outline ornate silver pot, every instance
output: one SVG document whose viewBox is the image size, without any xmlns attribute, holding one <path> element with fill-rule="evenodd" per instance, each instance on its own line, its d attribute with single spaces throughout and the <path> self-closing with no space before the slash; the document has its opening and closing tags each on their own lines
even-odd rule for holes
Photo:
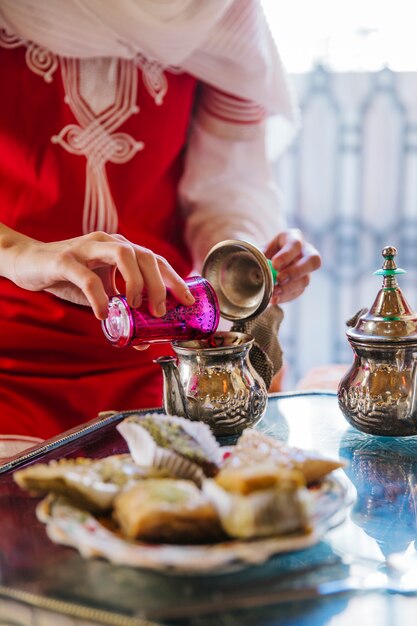
<svg viewBox="0 0 417 626">
<path fill-rule="evenodd" d="M 254 369 L 249 360 L 249 351 L 254 339 L 249 335 L 236 332 L 218 332 L 208 339 L 180 342 L 176 342 L 172 344 L 177 357 L 163 356 L 156 360 L 162 367 L 164 378 L 164 409 L 167 414 L 182 416 L 207 423 L 215 435 L 235 435 L 259 422 L 266 410 L 267 392 L 264 382 Z"/>
<path fill-rule="evenodd" d="M 266 410 L 267 390 L 263 380 L 250 363 L 249 351 L 254 341 L 253 336 L 243 333 L 221 331 L 204 340 L 176 342 L 172 344 L 177 357 L 165 356 L 156 360 L 162 367 L 164 380 L 163 403 L 166 414 L 182 416 L 207 423 L 215 435 L 236 435 L 259 422 Z M 203 263 L 202 276 L 207 279 L 214 289 L 218 298 L 220 314 L 226 320 L 245 322 L 254 318 L 266 308 L 272 295 L 276 273 L 271 263 L 259 249 L 251 243 L 239 240 L 225 240 L 214 246 L 209 252 Z"/>
<path fill-rule="evenodd" d="M 397 283 L 397 275 L 405 272 L 396 266 L 394 258 L 397 252 L 394 247 L 387 247 L 381 252 L 385 260 L 382 269 L 374 273 L 383 276 L 383 284 L 370 310 L 362 309 L 348 324 L 347 337 L 354 353 L 354 363 L 339 384 L 338 393 L 339 406 L 349 423 L 361 431 L 372 435 L 393 436 L 417 435 L 417 314 L 410 309 Z"/>
</svg>

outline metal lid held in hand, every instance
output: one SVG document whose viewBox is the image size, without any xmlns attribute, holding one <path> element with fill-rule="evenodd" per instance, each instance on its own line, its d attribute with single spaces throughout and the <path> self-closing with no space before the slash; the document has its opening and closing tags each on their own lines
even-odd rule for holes
<svg viewBox="0 0 417 626">
<path fill-rule="evenodd" d="M 363 342 L 375 342 L 379 343 L 386 342 L 396 343 L 417 341 L 417 314 L 411 310 L 400 289 L 397 282 L 397 275 L 406 273 L 405 271 L 397 267 L 394 258 L 398 252 L 395 247 L 387 246 L 381 252 L 385 260 L 382 268 L 374 273 L 383 276 L 383 284 L 370 310 L 362 310 L 347 324 L 353 327 L 347 331 L 347 336 L 351 339 Z"/>
<path fill-rule="evenodd" d="M 212 285 L 217 295 L 221 314 L 224 318 L 232 321 L 252 319 L 261 313 L 267 306 L 271 298 L 276 277 L 276 272 L 271 263 L 259 249 L 254 245 L 244 241 L 234 240 L 227 240 L 219 243 L 212 248 L 204 261 L 202 274 Z"/>
</svg>

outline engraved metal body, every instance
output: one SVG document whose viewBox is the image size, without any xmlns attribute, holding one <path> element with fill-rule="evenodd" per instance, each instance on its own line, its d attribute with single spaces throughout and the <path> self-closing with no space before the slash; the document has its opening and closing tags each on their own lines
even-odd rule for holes
<svg viewBox="0 0 417 626">
<path fill-rule="evenodd" d="M 355 355 L 353 366 L 341 382 L 338 391 L 339 405 L 348 421 L 361 431 L 375 435 L 400 436 L 417 434 L 416 379 L 416 362 L 417 350 L 416 346 L 398 346 L 386 347 L 362 345 L 351 342 Z"/>
<path fill-rule="evenodd" d="M 163 370 L 164 378 L 164 409 L 166 413 L 178 415 L 207 423 L 215 435 L 238 435 L 247 427 L 255 426 L 265 413 L 267 400 L 267 391 L 263 381 L 253 368 L 249 360 L 249 350 L 254 340 L 250 335 L 234 332 L 217 332 L 212 338 L 185 342 L 177 342 L 172 345 L 178 358 L 168 356 L 157 359 Z"/>
<path fill-rule="evenodd" d="M 349 323 L 351 327 L 346 333 L 354 354 L 354 363 L 339 384 L 338 395 L 339 405 L 348 422 L 359 430 L 373 435 L 396 436 L 417 435 L 417 316 L 410 308 L 398 286 L 396 276 L 405 272 L 396 267 L 394 259 L 397 249 L 387 246 L 383 251 L 385 261 L 382 269 L 375 273 L 383 276 L 383 285 L 369 311 L 364 309 Z"/>
</svg>

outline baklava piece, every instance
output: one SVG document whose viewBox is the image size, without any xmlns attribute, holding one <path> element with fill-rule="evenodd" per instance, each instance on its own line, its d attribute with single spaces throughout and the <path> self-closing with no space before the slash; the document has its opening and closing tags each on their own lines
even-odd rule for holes
<svg viewBox="0 0 417 626">
<path fill-rule="evenodd" d="M 185 480 L 163 479 L 158 480 L 148 479 L 138 483 L 130 489 L 120 494 L 115 500 L 114 505 L 113 516 L 119 525 L 123 535 L 128 538 L 157 543 L 183 543 L 210 542 L 224 535 L 215 509 L 207 498 L 192 481 Z"/>
<path fill-rule="evenodd" d="M 302 474 L 296 470 L 277 470 L 275 466 L 266 463 L 247 467 L 229 468 L 222 469 L 215 479 L 206 480 L 203 485 L 203 491 L 216 508 L 225 532 L 231 537 L 243 539 L 281 535 L 299 531 L 307 532 L 309 528 L 309 494 Z"/>
<path fill-rule="evenodd" d="M 284 442 L 280 441 L 253 429 L 246 429 L 242 434 L 234 447 L 224 462 L 224 468 L 243 468 L 264 463 L 271 467 L 275 466 L 279 470 L 298 470 L 303 474 L 306 484 L 309 485 L 319 481 L 332 471 L 343 466 L 342 462 L 325 458 L 315 452 L 303 450 L 288 445 Z M 242 471 L 241 480 L 245 479 Z"/>
</svg>

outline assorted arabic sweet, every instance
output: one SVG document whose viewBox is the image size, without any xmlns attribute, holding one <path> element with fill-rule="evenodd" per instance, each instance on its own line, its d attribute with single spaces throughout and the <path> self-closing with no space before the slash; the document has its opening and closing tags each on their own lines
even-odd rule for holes
<svg viewBox="0 0 417 626">
<path fill-rule="evenodd" d="M 343 462 L 326 458 L 317 453 L 290 446 L 284 442 L 271 437 L 254 429 L 245 429 L 238 440 L 236 446 L 232 447 L 224 463 L 223 468 L 243 468 L 254 465 L 267 464 L 273 475 L 274 467 L 278 470 L 298 470 L 303 476 L 307 485 L 311 485 L 325 477 L 329 473 L 343 466 Z M 244 481 L 246 475 L 242 472 L 238 475 L 231 476 L 239 476 L 239 480 Z M 223 477 L 225 481 L 228 475 L 224 473 Z"/>
<path fill-rule="evenodd" d="M 322 457 L 315 453 L 295 448 L 253 429 L 246 429 L 233 447 L 229 449 L 221 469 L 213 479 L 204 481 L 203 490 L 217 510 L 223 527 L 229 536 L 244 539 L 285 534 L 298 531 L 308 532 L 311 518 L 311 499 L 308 486 L 320 480 L 332 471 L 342 466 L 340 462 Z"/>
<path fill-rule="evenodd" d="M 48 535 L 54 540 L 76 546 L 82 554 L 107 554 L 106 547 L 93 547 L 91 534 L 80 518 L 82 510 L 94 513 L 98 526 L 122 543 L 114 542 L 112 550 L 125 552 L 121 545 L 224 545 L 241 540 L 238 554 L 253 559 L 252 549 L 241 547 L 251 540 L 267 540 L 271 538 L 309 536 L 314 528 L 313 522 L 317 500 L 309 487 L 342 464 L 287 445 L 252 429 L 245 430 L 236 445 L 227 449 L 221 448 L 206 424 L 160 413 L 132 414 L 116 427 L 128 444 L 129 454 L 120 454 L 97 460 L 81 458 L 34 464 L 14 473 L 14 479 L 22 487 L 38 495 L 49 494 L 47 499 L 38 504 L 37 517 L 48 525 Z M 78 520 L 77 524 L 70 523 L 70 518 Z M 65 513 L 64 517 L 58 515 L 57 510 Z M 112 552 L 112 559 L 120 558 Z M 51 505 L 60 502 L 59 508 Z"/>
<path fill-rule="evenodd" d="M 309 532 L 309 494 L 303 475 L 297 470 L 277 469 L 267 463 L 258 465 L 221 470 L 215 478 L 204 481 L 203 491 L 217 510 L 224 530 L 231 537 L 242 539 L 250 539 L 291 533 L 299 531 Z"/>
<path fill-rule="evenodd" d="M 142 478 L 160 476 L 167 476 L 167 472 L 154 468 L 145 468 L 137 465 L 133 460 L 130 454 L 119 454 L 97 460 L 81 457 L 74 459 L 62 459 L 45 463 L 37 463 L 15 472 L 14 479 L 20 487 L 37 494 L 55 493 L 69 497 L 76 503 L 84 506 L 88 511 L 105 511 L 111 509 L 115 497 L 123 490 Z"/>
<path fill-rule="evenodd" d="M 163 415 L 155 413 L 131 415 L 116 427 L 126 441 L 133 458 L 140 466 L 159 468 L 167 470 L 171 476 L 193 480 L 200 485 L 205 476 L 213 476 L 218 472 L 222 462 L 222 451 L 207 424 L 200 422 L 195 422 L 180 417 Z"/>
<path fill-rule="evenodd" d="M 131 539 L 138 539 L 142 541 L 172 543 L 185 543 L 206 542 L 224 537 L 216 510 L 207 498 L 193 481 L 167 478 L 142 480 L 126 491 L 117 496 L 114 503 L 113 516 L 120 526 L 123 535 Z"/>
</svg>

